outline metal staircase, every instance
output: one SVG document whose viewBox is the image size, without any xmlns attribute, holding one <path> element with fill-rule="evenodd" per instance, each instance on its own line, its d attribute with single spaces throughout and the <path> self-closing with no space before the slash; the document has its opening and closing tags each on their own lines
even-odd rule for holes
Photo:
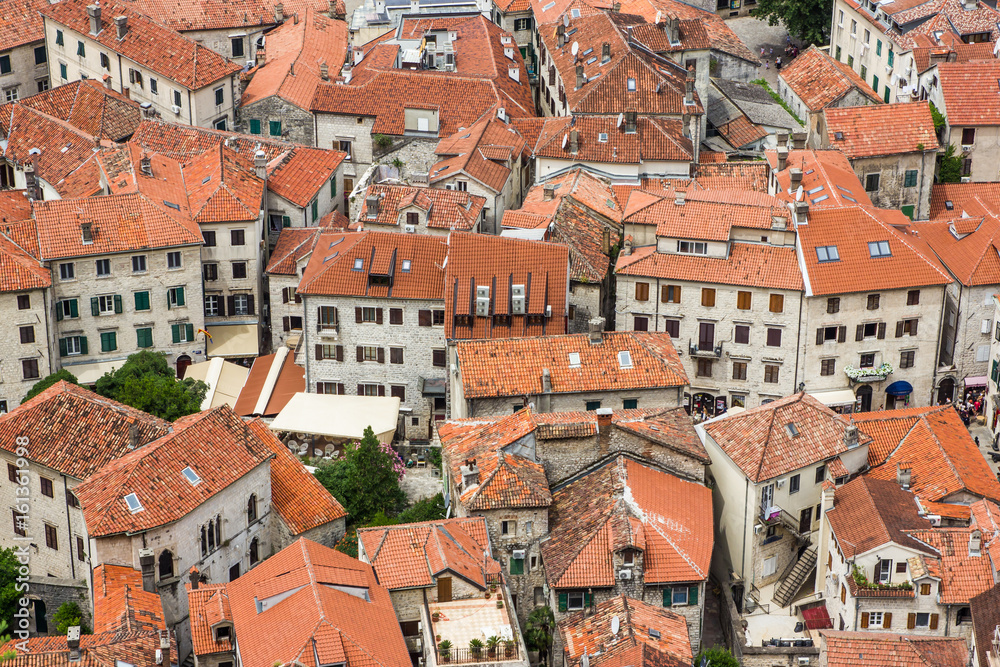
<svg viewBox="0 0 1000 667">
<path fill-rule="evenodd" d="M 817 558 L 817 551 L 815 546 L 810 546 L 798 559 L 789 573 L 781 582 L 773 595 L 772 600 L 777 606 L 783 608 L 789 605 L 811 572 L 816 568 Z"/>
</svg>

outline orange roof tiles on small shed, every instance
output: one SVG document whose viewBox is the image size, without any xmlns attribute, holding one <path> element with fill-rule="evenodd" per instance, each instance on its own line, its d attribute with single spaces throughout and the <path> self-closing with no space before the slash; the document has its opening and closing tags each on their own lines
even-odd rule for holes
<svg viewBox="0 0 1000 667">
<path fill-rule="evenodd" d="M 882 101 L 866 82 L 847 65 L 836 61 L 827 53 L 812 45 L 781 70 L 779 76 L 792 91 L 798 96 L 809 111 L 819 111 L 833 104 L 855 89 L 867 97 L 874 103 L 878 104 Z"/>
</svg>

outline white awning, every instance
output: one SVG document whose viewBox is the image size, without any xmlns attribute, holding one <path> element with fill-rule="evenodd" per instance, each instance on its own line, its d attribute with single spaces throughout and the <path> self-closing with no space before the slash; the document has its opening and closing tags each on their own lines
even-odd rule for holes
<svg viewBox="0 0 1000 667">
<path fill-rule="evenodd" d="M 378 397 L 296 393 L 268 427 L 273 431 L 312 434 L 347 439 L 360 439 L 369 425 L 381 442 L 390 442 L 397 425 L 400 402 L 399 397 Z"/>
<path fill-rule="evenodd" d="M 84 385 L 91 385 L 96 383 L 99 378 L 124 364 L 126 360 L 122 359 L 123 360 L 99 362 L 75 365 L 64 365 L 65 369 L 77 377 L 79 384 Z"/>
<path fill-rule="evenodd" d="M 208 341 L 206 354 L 210 357 L 255 357 L 259 355 L 258 340 L 258 329 L 256 324 L 240 324 L 238 325 L 220 325 L 205 327 L 211 337 Z"/>
<path fill-rule="evenodd" d="M 210 409 L 226 403 L 233 408 L 249 373 L 249 369 L 227 361 L 220 357 L 215 357 L 209 361 L 193 364 L 186 369 L 185 377 L 206 382 L 209 388 L 201 406 L 203 410 Z"/>
<path fill-rule="evenodd" d="M 842 389 L 840 390 L 807 392 L 826 406 L 842 406 L 852 404 L 856 402 L 856 397 L 852 391 L 848 389 Z"/>
</svg>

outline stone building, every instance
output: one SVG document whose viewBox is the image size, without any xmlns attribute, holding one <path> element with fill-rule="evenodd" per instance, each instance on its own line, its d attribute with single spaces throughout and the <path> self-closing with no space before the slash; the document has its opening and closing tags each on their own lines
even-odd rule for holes
<svg viewBox="0 0 1000 667">
<path fill-rule="evenodd" d="M 42 11 L 50 81 L 59 85 L 85 78 L 102 81 L 111 88 L 151 107 L 164 118 L 192 125 L 222 129 L 232 128 L 239 99 L 239 67 L 212 51 L 124 5 L 87 5 L 85 0 L 75 0 L 47 7 Z"/>
<path fill-rule="evenodd" d="M 651 605 L 666 607 L 686 620 L 692 650 L 697 652 L 701 644 L 705 591 L 713 547 L 712 522 L 712 492 L 703 485 L 681 479 L 632 458 L 620 456 L 553 489 L 548 539 L 540 545 L 550 604 L 559 622 L 575 611 L 593 611 L 605 602 L 623 594 Z M 553 652 L 559 665 L 563 647 L 557 636 Z"/>
<path fill-rule="evenodd" d="M 491 416 L 508 413 L 533 404 L 539 412 L 575 412 L 603 408 L 671 408 L 680 406 L 688 379 L 668 334 L 648 332 L 601 332 L 601 322 L 593 321 L 591 333 L 487 340 L 459 341 L 453 346 L 455 370 L 450 376 L 451 414 L 455 418 Z M 512 359 L 519 359 L 519 368 L 513 369 L 508 362 Z"/>
<path fill-rule="evenodd" d="M 710 129 L 707 133 L 706 144 L 727 153 L 735 151 L 753 153 L 776 146 L 776 135 L 780 132 L 786 133 L 801 129 L 799 123 L 773 98 L 768 90 L 757 84 L 713 78 L 707 92 L 706 116 Z"/>
<path fill-rule="evenodd" d="M 446 362 L 443 291 L 444 267 L 448 246 L 441 238 L 420 234 L 400 234 L 383 232 L 343 233 L 321 233 L 295 294 L 301 298 L 304 315 L 302 346 L 307 392 L 399 397 L 405 422 L 400 434 L 408 440 L 430 441 L 434 422 L 445 417 Z"/>
<path fill-rule="evenodd" d="M 19 538 L 29 537 L 33 580 L 55 584 L 55 588 L 44 591 L 52 594 L 39 595 L 40 589 L 30 594 L 33 630 L 44 633 L 59 605 L 58 590 L 83 582 L 89 591 L 91 569 L 98 563 L 88 542 L 88 530 L 75 492 L 78 485 L 102 467 L 135 449 L 166 434 L 170 426 L 168 422 L 97 395 L 76 385 L 61 381 L 0 418 L 0 455 L 6 464 L 9 482 L 0 489 L 0 502 L 14 530 L 0 532 L 0 548 L 14 548 L 21 544 Z M 30 501 L 24 504 L 15 494 L 17 485 L 28 487 Z M 19 467 L 19 458 L 27 462 L 27 468 Z"/>
<path fill-rule="evenodd" d="M 938 143 L 931 113 L 927 102 L 901 104 L 871 105 L 849 108 L 830 107 L 823 110 L 826 136 L 822 138 L 823 147 L 843 151 L 874 205 L 887 209 L 899 209 L 912 220 L 924 220 L 929 217 Z M 899 129 L 887 134 L 885 129 L 891 126 Z"/>
<path fill-rule="evenodd" d="M 914 663 L 931 662 L 940 667 L 963 667 L 970 664 L 970 654 L 965 641 L 960 637 L 929 638 L 894 632 L 873 634 L 824 630 L 820 632 L 819 650 L 821 667 L 880 667 L 885 664 L 884 653 L 891 653 L 895 659 Z"/>
<path fill-rule="evenodd" d="M 796 235 L 791 213 L 784 202 L 770 195 L 729 190 L 676 190 L 673 196 L 652 191 L 632 191 L 624 219 L 625 232 L 636 246 L 626 241 L 616 266 L 616 329 L 665 333 L 685 353 L 683 363 L 691 385 L 684 404 L 693 412 L 708 416 L 724 413 L 730 406 L 753 407 L 796 391 L 803 281 L 795 251 Z"/>
<path fill-rule="evenodd" d="M 166 353 L 168 361 L 180 370 L 191 362 L 204 360 L 204 347 L 196 341 L 195 332 L 204 328 L 200 251 L 203 240 L 197 225 L 183 216 L 175 217 L 164 211 L 171 209 L 138 192 L 82 199 L 36 202 L 32 210 L 38 234 L 38 258 L 47 263 L 52 273 L 52 349 L 59 359 L 53 366 L 69 369 L 83 384 L 91 384 L 136 351 L 149 350 Z"/>
<path fill-rule="evenodd" d="M 733 597 L 747 604 L 772 604 L 773 609 L 787 607 L 816 566 L 821 515 L 821 495 L 824 481 L 857 473 L 867 465 L 871 437 L 809 395 L 799 393 L 738 414 L 719 417 L 695 426 L 712 461 L 710 472 L 716 513 L 717 539 L 721 557 L 717 565 L 720 577 L 731 574 Z"/>
<path fill-rule="evenodd" d="M 486 198 L 469 192 L 452 188 L 443 189 L 384 184 L 373 184 L 368 186 L 363 195 L 362 206 L 354 227 L 364 230 L 388 232 L 419 233 L 446 237 L 453 231 L 480 232 L 485 212 Z"/>
<path fill-rule="evenodd" d="M 0 41 L 0 89 L 3 101 L 12 102 L 49 89 L 49 74 L 47 64 L 47 55 L 41 18 L 39 11 L 49 4 L 40 0 L 12 4 L 5 15 L 6 28 Z"/>
<path fill-rule="evenodd" d="M 294 350 L 302 334 L 304 313 L 301 295 L 297 293 L 298 286 L 313 251 L 320 236 L 324 229 L 319 227 L 293 228 L 282 228 L 264 273 L 271 295 L 271 350 L 276 350 L 286 345 Z"/>
</svg>

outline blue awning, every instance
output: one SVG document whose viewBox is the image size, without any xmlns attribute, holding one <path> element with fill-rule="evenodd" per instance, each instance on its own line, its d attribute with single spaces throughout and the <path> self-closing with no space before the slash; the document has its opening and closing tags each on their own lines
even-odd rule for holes
<svg viewBox="0 0 1000 667">
<path fill-rule="evenodd" d="M 913 390 L 912 385 L 908 382 L 900 380 L 892 383 L 885 389 L 886 395 L 897 396 L 905 396 L 911 394 Z"/>
</svg>

